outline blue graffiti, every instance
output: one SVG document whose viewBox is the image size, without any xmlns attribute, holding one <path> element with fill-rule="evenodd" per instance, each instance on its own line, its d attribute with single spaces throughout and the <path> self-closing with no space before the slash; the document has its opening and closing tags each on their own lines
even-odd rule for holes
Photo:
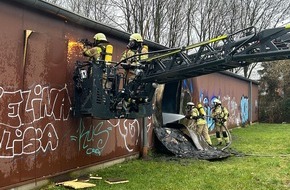
<svg viewBox="0 0 290 190">
<path fill-rule="evenodd" d="M 248 101 L 248 97 L 242 96 L 241 99 L 241 105 L 240 103 L 241 109 L 241 118 L 243 126 L 248 120 L 249 118 L 249 111 L 248 107 L 249 107 L 248 103 L 249 105 Z"/>
<path fill-rule="evenodd" d="M 204 109 L 205 111 L 207 116 L 209 117 L 206 117 L 206 119 L 209 131 L 212 131 L 215 127 L 215 123 L 213 119 L 213 118 L 210 117 L 212 113 L 212 110 L 210 106 L 206 106 L 205 104 Z"/>
<path fill-rule="evenodd" d="M 185 89 L 189 89 L 190 92 L 193 92 L 193 84 L 192 80 L 186 79 L 188 80 L 183 80 L 183 88 Z"/>
<path fill-rule="evenodd" d="M 203 98 L 204 100 L 204 95 L 202 90 L 200 90 L 199 97 L 199 102 L 202 102 Z"/>
<path fill-rule="evenodd" d="M 206 114 L 209 117 L 206 117 L 206 119 L 209 131 L 213 131 L 215 127 L 215 123 L 213 119 L 213 118 L 210 117 L 212 113 L 212 110 L 211 105 L 213 105 L 212 101 L 213 103 L 213 101 L 216 97 L 217 96 L 213 96 L 210 101 L 208 97 L 204 97 L 203 101 L 204 107 Z"/>
</svg>

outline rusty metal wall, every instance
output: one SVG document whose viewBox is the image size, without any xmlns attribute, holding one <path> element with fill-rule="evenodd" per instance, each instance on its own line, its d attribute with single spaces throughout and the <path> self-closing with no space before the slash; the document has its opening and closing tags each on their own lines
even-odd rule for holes
<svg viewBox="0 0 290 190">
<path fill-rule="evenodd" d="M 143 124 L 142 120 L 130 120 L 116 119 L 103 121 L 86 118 L 82 120 L 73 118 L 71 114 L 73 95 L 73 82 L 72 77 L 75 61 L 83 58 L 79 47 L 76 42 L 77 39 L 86 38 L 91 39 L 96 32 L 52 15 L 31 8 L 5 1 L 0 1 L 0 23 L 1 29 L 0 34 L 0 108 L 0 189 L 5 189 L 22 184 L 49 177 L 72 170 L 139 153 L 142 147 L 142 132 Z M 114 60 L 118 61 L 119 57 L 126 46 L 126 42 L 117 40 L 117 36 L 107 35 L 109 41 L 114 47 Z M 145 127 L 151 142 L 151 119 Z M 31 35 L 25 40 L 25 30 L 32 30 Z"/>
<path fill-rule="evenodd" d="M 240 77 L 236 77 L 229 73 L 225 72 L 223 73 L 215 73 L 206 75 L 191 79 L 188 79 L 183 81 L 181 105 L 181 111 L 185 109 L 185 106 L 188 101 L 193 101 L 196 103 L 200 102 L 204 104 L 207 112 L 207 116 L 211 114 L 211 107 L 213 107 L 212 100 L 218 98 L 222 101 L 222 105 L 228 109 L 230 116 L 228 121 L 228 125 L 232 127 L 237 126 L 241 126 L 253 122 L 258 121 L 258 84 L 250 80 L 244 79 Z M 208 123 L 210 130 L 214 123 L 211 118 L 207 118 Z"/>
<path fill-rule="evenodd" d="M 76 42 L 77 39 L 86 38 L 91 39 L 96 32 L 103 32 L 93 30 L 69 21 L 64 18 L 9 1 L 0 1 L 0 72 L 0 180 L 0 190 L 53 176 L 80 168 L 139 153 L 142 147 L 142 136 L 143 126 L 148 134 L 148 141 L 152 146 L 152 123 L 149 117 L 145 127 L 142 120 L 128 120 L 114 119 L 105 121 L 86 118 L 81 120 L 71 117 L 71 112 L 73 97 L 73 82 L 72 78 L 75 61 L 83 59 L 80 48 Z M 189 97 L 196 101 L 206 102 L 216 96 L 221 98 L 224 104 L 229 108 L 231 116 L 230 124 L 240 124 L 244 115 L 243 109 L 249 104 L 249 83 L 232 77 L 220 74 L 213 74 L 184 81 L 181 99 L 185 101 Z M 113 60 L 118 61 L 122 52 L 125 48 L 127 41 L 119 40 L 118 36 L 107 34 L 108 39 L 114 47 Z M 257 121 L 258 102 L 257 104 L 258 95 L 257 86 L 253 83 L 252 100 L 252 121 Z M 34 32 L 25 39 L 25 30 Z"/>
</svg>

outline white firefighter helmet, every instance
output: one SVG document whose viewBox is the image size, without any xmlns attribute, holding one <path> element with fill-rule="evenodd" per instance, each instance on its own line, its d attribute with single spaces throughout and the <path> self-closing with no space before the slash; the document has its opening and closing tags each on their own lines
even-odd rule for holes
<svg viewBox="0 0 290 190">
<path fill-rule="evenodd" d="M 215 100 L 214 98 L 213 104 L 216 105 L 221 105 L 221 101 L 220 100 L 216 98 Z"/>
<path fill-rule="evenodd" d="M 192 102 L 188 102 L 187 105 L 188 106 L 194 106 L 196 105 Z"/>
</svg>

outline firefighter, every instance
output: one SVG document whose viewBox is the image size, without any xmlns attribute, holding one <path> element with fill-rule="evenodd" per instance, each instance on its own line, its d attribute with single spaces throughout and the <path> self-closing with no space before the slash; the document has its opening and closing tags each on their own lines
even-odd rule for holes
<svg viewBox="0 0 290 190">
<path fill-rule="evenodd" d="M 142 36 L 138 33 L 134 33 L 130 36 L 129 41 L 129 42 L 127 45 L 127 49 L 123 53 L 121 58 L 121 62 L 122 61 L 129 57 L 136 55 L 141 54 L 148 53 L 148 47 L 144 45 L 143 44 L 143 40 Z M 133 57 L 130 59 L 126 60 L 126 63 L 131 66 L 137 66 L 140 64 L 139 61 L 144 59 L 148 58 L 148 55 L 146 54 L 145 55 L 141 55 L 139 56 Z"/>
<path fill-rule="evenodd" d="M 145 45 L 143 45 L 143 40 L 142 36 L 138 33 L 134 33 L 130 36 L 129 41 L 128 45 L 127 43 L 127 48 L 123 53 L 121 59 L 122 64 L 121 64 L 125 70 L 125 78 L 124 83 L 127 84 L 132 81 L 133 81 L 136 76 L 143 72 L 142 68 L 141 67 L 140 60 L 143 60 L 148 58 L 148 47 Z M 127 98 L 124 98 L 123 104 L 123 108 L 126 110 L 126 114 L 130 114 L 129 113 L 132 108 L 136 108 L 138 107 L 134 102 L 129 95 L 123 95 Z"/>
<path fill-rule="evenodd" d="M 146 45 L 143 45 L 143 40 L 142 36 L 138 33 L 134 33 L 130 36 L 129 41 L 128 45 L 127 43 L 127 48 L 123 53 L 121 59 L 122 64 L 126 71 L 125 75 L 126 77 L 125 81 L 127 83 L 133 80 L 135 76 L 139 74 L 139 73 L 143 71 L 139 69 L 136 67 L 140 66 L 140 60 L 143 60 L 148 58 L 148 48 Z M 143 55 L 139 55 L 139 57 L 138 54 L 145 54 Z M 137 55 L 137 56 L 133 56 L 136 55 Z M 131 57 L 133 58 L 128 58 Z"/>
<path fill-rule="evenodd" d="M 198 110 L 194 103 L 193 102 L 189 102 L 187 103 L 186 112 L 186 117 L 188 120 L 187 127 L 192 130 L 196 130 L 197 121 L 199 114 Z"/>
<path fill-rule="evenodd" d="M 229 138 L 226 127 L 229 114 L 228 110 L 224 107 L 221 105 L 221 101 L 218 99 L 214 99 L 214 102 L 213 100 L 214 107 L 212 111 L 212 117 L 215 122 L 216 132 L 216 136 L 218 143 L 218 145 L 222 145 L 223 140 L 223 138 L 227 146 L 229 143 Z"/>
<path fill-rule="evenodd" d="M 83 50 L 83 54 L 91 59 L 95 62 L 98 63 L 99 60 L 105 60 L 106 50 L 106 46 L 108 43 L 107 39 L 105 35 L 106 34 L 100 33 L 96 33 L 94 37 L 94 43 L 91 45 L 93 46 L 85 45 Z"/>
<path fill-rule="evenodd" d="M 191 102 L 188 102 L 187 105 L 187 111 L 186 118 L 189 120 L 187 125 L 189 129 L 194 130 L 200 135 L 203 136 L 206 141 L 209 145 L 213 145 L 212 144 L 210 137 L 208 133 L 207 123 L 205 119 L 206 114 L 204 110 L 202 105 L 199 103 L 196 108 L 195 103 Z"/>
<path fill-rule="evenodd" d="M 198 112 L 199 112 L 199 116 L 197 120 L 197 132 L 204 137 L 204 138 L 209 145 L 212 145 L 211 139 L 208 132 L 208 128 L 206 120 L 206 113 L 201 103 L 200 102 L 197 106 Z"/>
<path fill-rule="evenodd" d="M 110 68 L 113 50 L 113 46 L 109 44 L 107 43 L 109 43 L 104 33 L 98 33 L 94 35 L 94 42 L 89 44 L 84 44 L 83 52 L 84 56 L 89 57 L 90 60 L 97 64 L 103 64 L 102 66 L 109 68 Z M 110 69 L 106 69 L 105 71 L 104 69 L 102 84 L 104 89 L 109 90 L 112 88 L 112 81 L 108 80 L 107 76 L 110 71 Z"/>
</svg>

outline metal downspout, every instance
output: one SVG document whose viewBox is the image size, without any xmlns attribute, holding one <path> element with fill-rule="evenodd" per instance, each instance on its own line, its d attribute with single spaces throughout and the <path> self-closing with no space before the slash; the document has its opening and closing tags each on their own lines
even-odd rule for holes
<svg viewBox="0 0 290 190">
<path fill-rule="evenodd" d="M 251 126 L 252 122 L 252 101 L 253 103 L 252 96 L 252 81 L 250 81 L 249 86 L 249 123 Z"/>
<path fill-rule="evenodd" d="M 148 156 L 148 150 L 149 146 L 148 142 L 147 127 L 147 117 L 144 117 L 143 120 L 143 141 L 142 154 L 142 158 L 146 159 Z"/>
</svg>

